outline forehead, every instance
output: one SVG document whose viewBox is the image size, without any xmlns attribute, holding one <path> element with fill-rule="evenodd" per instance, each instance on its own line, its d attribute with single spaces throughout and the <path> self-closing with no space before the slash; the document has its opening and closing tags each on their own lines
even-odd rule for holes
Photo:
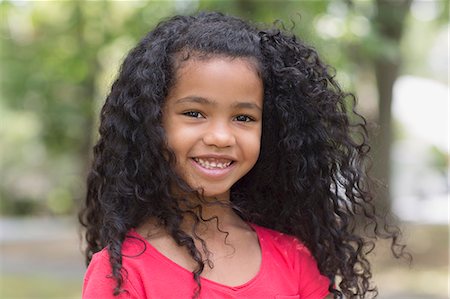
<svg viewBox="0 0 450 299">
<path fill-rule="evenodd" d="M 190 59 L 184 62 L 178 69 L 175 75 L 174 83 L 169 89 L 166 102 L 172 102 L 184 98 L 204 98 L 211 102 L 219 102 L 223 103 L 241 101 L 251 101 L 261 105 L 263 96 L 263 83 L 253 63 L 245 58 L 214 57 L 209 59 Z"/>
<path fill-rule="evenodd" d="M 258 76 L 262 79 L 261 70 L 262 68 L 260 63 L 255 57 L 249 56 L 235 56 L 224 54 L 210 53 L 206 53 L 198 51 L 192 50 L 181 50 L 173 55 L 171 61 L 172 67 L 174 74 L 174 79 L 176 80 L 185 67 L 187 65 L 198 64 L 202 62 L 207 62 L 213 60 L 219 60 L 231 62 L 236 61 L 247 65 L 251 69 L 255 71 Z"/>
</svg>

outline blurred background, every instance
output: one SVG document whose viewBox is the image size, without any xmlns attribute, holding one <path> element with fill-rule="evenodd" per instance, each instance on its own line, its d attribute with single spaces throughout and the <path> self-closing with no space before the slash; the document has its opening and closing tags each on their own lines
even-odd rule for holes
<svg viewBox="0 0 450 299">
<path fill-rule="evenodd" d="M 120 64 L 129 49 L 160 20 L 177 13 L 187 14 L 200 10 L 216 10 L 240 16 L 258 23 L 272 23 L 277 20 L 316 48 L 326 62 L 335 67 L 338 80 L 345 90 L 354 92 L 358 99 L 358 110 L 368 119 L 373 145 L 373 174 L 386 187 L 378 190 L 378 206 L 392 210 L 404 231 L 404 241 L 415 259 L 411 265 L 391 258 L 387 244 L 382 242 L 371 258 L 374 264 L 374 280 L 378 286 L 381 299 L 394 298 L 448 298 L 449 220 L 449 0 L 343 0 L 253 1 L 249 0 L 207 1 L 10 1 L 0 0 L 0 230 L 0 298 L 79 298 L 85 269 L 81 250 L 76 213 L 85 191 L 85 175 L 90 162 L 92 146 L 96 139 L 99 111 Z"/>
</svg>

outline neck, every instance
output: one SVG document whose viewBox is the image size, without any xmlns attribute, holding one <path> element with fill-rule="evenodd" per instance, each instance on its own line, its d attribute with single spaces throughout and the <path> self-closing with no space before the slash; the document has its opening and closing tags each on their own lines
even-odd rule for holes
<svg viewBox="0 0 450 299">
<path fill-rule="evenodd" d="M 218 197 L 206 197 L 202 200 L 192 198 L 189 205 L 193 207 L 197 206 L 202 208 L 195 208 L 191 209 L 195 215 L 199 218 L 200 222 L 196 225 L 195 217 L 192 213 L 186 212 L 181 225 L 181 229 L 190 235 L 193 235 L 193 228 L 196 226 L 195 234 L 203 239 L 222 238 L 224 237 L 224 231 L 229 232 L 236 228 L 247 228 L 248 226 L 236 213 L 232 208 L 230 201 L 229 194 Z M 149 231 L 156 235 L 164 232 L 163 227 L 159 225 L 155 219 L 150 219 L 138 228 L 138 232 L 144 235 L 147 235 Z M 185 206 L 184 208 L 188 210 Z"/>
<path fill-rule="evenodd" d="M 205 202 L 199 203 L 201 209 L 196 209 L 195 212 L 200 220 L 198 224 L 196 233 L 201 237 L 204 236 L 210 236 L 218 234 L 222 235 L 222 231 L 226 231 L 233 227 L 245 225 L 245 223 L 236 213 L 232 208 L 229 197 L 220 199 L 216 198 L 205 198 Z M 182 229 L 188 233 L 191 233 L 192 229 L 195 224 L 195 216 L 187 214 L 187 215 L 183 220 Z"/>
</svg>

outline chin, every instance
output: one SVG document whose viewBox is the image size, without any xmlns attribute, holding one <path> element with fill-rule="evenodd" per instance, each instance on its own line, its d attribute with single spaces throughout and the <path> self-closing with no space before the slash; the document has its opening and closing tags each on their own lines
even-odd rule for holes
<svg viewBox="0 0 450 299">
<path fill-rule="evenodd" d="M 229 198 L 229 189 L 225 190 L 219 190 L 203 189 L 203 193 L 201 188 L 200 187 L 200 194 L 207 198 L 211 198 L 224 199 L 228 200 Z"/>
</svg>

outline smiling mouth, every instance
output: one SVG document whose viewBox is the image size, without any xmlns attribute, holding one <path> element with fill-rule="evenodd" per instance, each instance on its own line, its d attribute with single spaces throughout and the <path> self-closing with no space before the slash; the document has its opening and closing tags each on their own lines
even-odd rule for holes
<svg viewBox="0 0 450 299">
<path fill-rule="evenodd" d="M 207 169 L 224 169 L 230 166 L 234 161 L 230 160 L 222 159 L 207 159 L 197 158 L 193 158 L 193 160 L 201 166 Z"/>
</svg>

